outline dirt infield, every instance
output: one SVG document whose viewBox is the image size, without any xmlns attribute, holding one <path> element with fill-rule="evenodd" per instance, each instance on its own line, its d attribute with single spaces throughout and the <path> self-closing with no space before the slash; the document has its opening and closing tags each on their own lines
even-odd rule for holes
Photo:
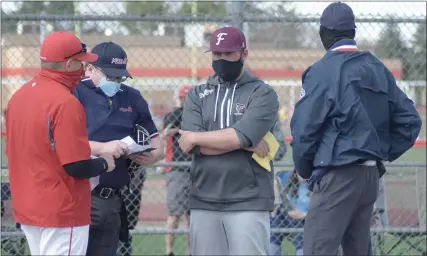
<svg viewBox="0 0 427 256">
<path fill-rule="evenodd" d="M 386 195 L 387 215 L 391 226 L 396 227 L 415 227 L 419 225 L 419 220 L 423 218 L 419 216 L 420 214 L 418 208 L 421 204 L 419 192 L 417 193 L 416 183 L 415 179 L 408 179 L 404 177 L 392 177 L 386 179 Z M 166 201 L 165 184 L 163 180 L 148 180 L 145 185 L 142 195 L 142 204 L 139 219 L 143 222 L 161 222 L 166 220 L 167 214 Z"/>
</svg>

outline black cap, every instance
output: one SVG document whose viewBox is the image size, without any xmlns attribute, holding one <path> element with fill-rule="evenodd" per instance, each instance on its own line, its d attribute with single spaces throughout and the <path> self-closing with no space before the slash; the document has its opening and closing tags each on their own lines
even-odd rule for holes
<svg viewBox="0 0 427 256">
<path fill-rule="evenodd" d="M 98 59 L 94 62 L 90 63 L 99 68 L 100 68 L 105 75 L 111 77 L 128 77 L 132 78 L 132 77 L 126 68 L 127 64 L 127 55 L 122 47 L 112 42 L 106 42 L 96 45 L 90 52 L 98 55 Z"/>
<path fill-rule="evenodd" d="M 332 3 L 324 10 L 320 19 L 320 25 L 327 28 L 331 30 L 337 30 L 341 31 L 352 30 L 356 28 L 355 21 L 355 17 L 351 7 L 344 3 L 336 2 L 337 3 Z"/>
</svg>

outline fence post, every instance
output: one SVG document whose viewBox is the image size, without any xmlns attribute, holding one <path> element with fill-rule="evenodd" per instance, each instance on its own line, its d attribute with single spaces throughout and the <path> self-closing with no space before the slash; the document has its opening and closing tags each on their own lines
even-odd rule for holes
<svg viewBox="0 0 427 256">
<path fill-rule="evenodd" d="M 242 30 L 243 30 L 243 26 L 244 18 L 243 14 L 244 10 L 245 1 L 232 1 L 231 6 L 231 15 L 232 25 Z"/>
</svg>

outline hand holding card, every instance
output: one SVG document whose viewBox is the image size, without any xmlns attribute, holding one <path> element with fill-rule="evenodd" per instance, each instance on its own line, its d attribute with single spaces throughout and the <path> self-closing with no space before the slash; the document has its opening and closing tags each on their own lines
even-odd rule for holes
<svg viewBox="0 0 427 256">
<path fill-rule="evenodd" d="M 144 153 L 148 153 L 156 149 L 157 148 L 146 148 L 146 149 L 132 153 L 127 154 L 126 156 L 131 156 L 140 155 L 144 155 Z"/>
<path fill-rule="evenodd" d="M 121 141 L 127 144 L 128 148 L 127 154 L 124 156 L 138 155 L 146 152 L 150 152 L 156 149 L 150 146 L 152 145 L 144 145 L 144 146 L 137 144 L 130 136 L 124 137 L 126 138 L 121 139 Z"/>
</svg>

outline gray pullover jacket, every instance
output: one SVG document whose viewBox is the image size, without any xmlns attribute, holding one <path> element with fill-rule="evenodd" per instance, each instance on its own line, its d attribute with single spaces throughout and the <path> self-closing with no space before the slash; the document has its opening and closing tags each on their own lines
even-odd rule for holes
<svg viewBox="0 0 427 256">
<path fill-rule="evenodd" d="M 258 144 L 268 131 L 273 131 L 273 127 L 277 119 L 278 103 L 278 97 L 274 89 L 246 71 L 237 83 L 226 83 L 220 82 L 217 76 L 210 77 L 207 83 L 193 88 L 188 92 L 184 106 L 182 125 L 182 130 L 193 131 L 211 131 L 228 128 L 234 128 L 241 144 L 241 149 L 215 156 L 203 155 L 197 149 L 193 150 L 193 157 L 190 175 L 192 184 L 189 203 L 191 209 L 198 209 L 218 211 L 240 211 L 244 210 L 267 211 L 272 211 L 274 207 L 274 187 L 273 183 L 274 171 L 268 172 L 256 163 L 251 157 L 252 153 L 243 149 Z"/>
</svg>

